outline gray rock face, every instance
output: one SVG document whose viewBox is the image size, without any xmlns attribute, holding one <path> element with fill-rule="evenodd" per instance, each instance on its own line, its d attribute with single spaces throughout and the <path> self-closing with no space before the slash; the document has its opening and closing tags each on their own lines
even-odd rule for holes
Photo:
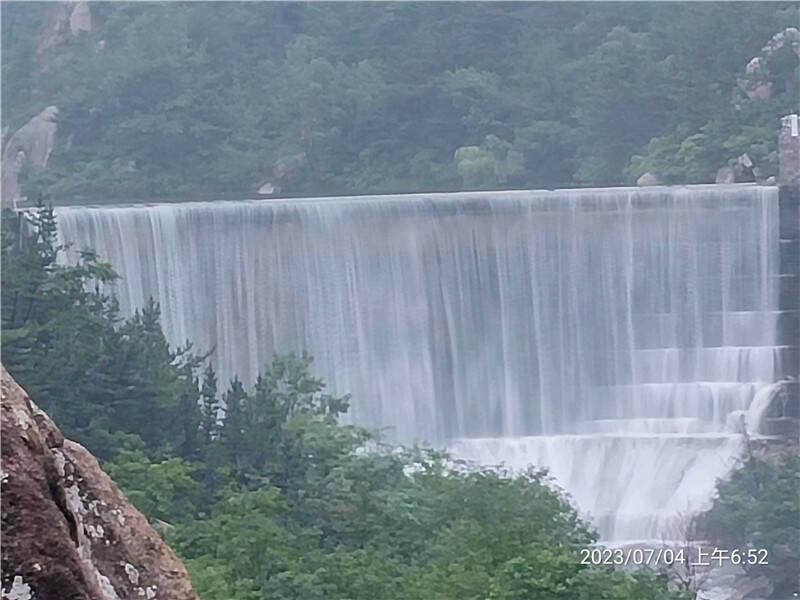
<svg viewBox="0 0 800 600">
<path fill-rule="evenodd" d="M 38 39 L 37 52 L 40 56 L 55 50 L 67 42 L 72 37 L 80 33 L 92 31 L 93 24 L 90 3 L 85 1 L 77 2 L 60 2 L 52 4 L 45 17 L 45 22 Z"/>
<path fill-rule="evenodd" d="M 8 141 L 3 152 L 2 161 L 2 196 L 4 208 L 12 205 L 19 195 L 18 184 L 19 172 L 26 163 L 38 167 L 46 167 L 55 142 L 57 127 L 58 108 L 54 106 L 49 106 L 14 133 Z"/>
<path fill-rule="evenodd" d="M 89 3 L 85 1 L 80 1 L 75 4 L 71 12 L 69 20 L 69 25 L 72 35 L 77 35 L 83 32 L 90 32 L 92 29 L 92 17 Z"/>
<path fill-rule="evenodd" d="M 271 195 L 279 192 L 279 187 L 269 181 L 264 181 L 258 185 L 257 193 L 260 195 Z"/>
<path fill-rule="evenodd" d="M 746 152 L 738 157 L 738 163 L 743 167 L 749 169 L 753 167 L 754 165 L 753 161 Z"/>
<path fill-rule="evenodd" d="M 651 172 L 647 172 L 638 178 L 636 182 L 637 186 L 653 186 L 662 185 L 662 181 L 659 176 Z"/>
<path fill-rule="evenodd" d="M 800 29 L 793 26 L 775 34 L 761 50 L 758 56 L 751 59 L 746 66 L 744 76 L 737 80 L 737 86 L 747 99 L 751 101 L 769 100 L 773 94 L 774 83 L 771 78 L 775 76 L 770 73 L 770 65 L 778 55 L 784 52 L 790 52 L 800 59 Z"/>
<path fill-rule="evenodd" d="M 749 100 L 769 100 L 772 96 L 772 90 L 773 86 L 772 82 L 765 80 L 766 74 L 764 65 L 766 61 L 760 57 L 754 57 L 747 65 L 745 71 L 745 77 L 739 79 L 737 83 Z"/>
<path fill-rule="evenodd" d="M 721 168 L 717 171 L 715 179 L 715 183 L 720 184 L 726 184 L 735 183 L 736 177 L 735 170 L 731 167 L 726 166 Z"/>
</svg>

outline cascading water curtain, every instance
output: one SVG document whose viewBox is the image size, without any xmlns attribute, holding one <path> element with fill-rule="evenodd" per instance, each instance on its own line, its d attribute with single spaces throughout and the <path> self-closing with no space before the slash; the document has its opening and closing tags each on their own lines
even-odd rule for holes
<svg viewBox="0 0 800 600">
<path fill-rule="evenodd" d="M 396 440 L 447 444 L 460 454 L 481 461 L 547 465 L 608 539 L 643 539 L 677 535 L 680 517 L 709 499 L 716 478 L 728 470 L 741 442 L 736 429 L 756 396 L 774 381 L 777 247 L 777 190 L 749 185 L 672 188 L 505 192 L 62 208 L 57 210 L 61 239 L 71 244 L 70 257 L 86 245 L 111 262 L 122 276 L 117 292 L 126 315 L 153 297 L 160 303 L 165 331 L 173 345 L 192 340 L 199 351 L 215 348 L 213 360 L 222 383 L 237 375 L 249 383 L 274 353 L 308 350 L 315 358 L 315 370 L 337 393 L 352 392 L 351 420 L 387 429 Z"/>
</svg>

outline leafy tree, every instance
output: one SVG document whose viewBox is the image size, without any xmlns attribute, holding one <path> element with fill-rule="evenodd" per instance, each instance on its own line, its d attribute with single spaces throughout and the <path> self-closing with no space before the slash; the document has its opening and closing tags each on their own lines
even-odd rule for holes
<svg viewBox="0 0 800 600">
<path fill-rule="evenodd" d="M 115 481 L 119 485 L 124 489 L 129 500 L 152 521 L 161 520 L 170 523 L 186 522 L 196 516 L 197 508 L 201 505 L 203 490 L 201 485 L 194 476 L 194 467 L 189 463 L 179 458 L 168 458 L 160 460 L 152 460 L 141 451 L 122 450 L 114 461 L 106 463 L 103 467 Z"/>
<path fill-rule="evenodd" d="M 513 149 L 510 143 L 491 134 L 486 137 L 483 147 L 473 146 L 460 147 L 455 153 L 454 159 L 457 165 L 457 169 L 463 180 L 465 187 L 476 188 L 494 187 L 507 184 L 509 180 L 522 171 L 523 167 L 523 157 L 521 153 Z"/>
<path fill-rule="evenodd" d="M 725 547 L 742 551 L 767 549 L 767 564 L 742 565 L 752 577 L 767 576 L 774 586 L 774 598 L 788 597 L 799 592 L 797 574 L 800 570 L 800 459 L 795 453 L 788 452 L 772 456 L 758 456 L 750 443 L 744 460 L 728 479 L 718 482 L 717 495 L 711 510 L 698 521 L 701 532 Z"/>
<path fill-rule="evenodd" d="M 649 38 L 654 34 L 634 32 L 620 25 L 609 31 L 605 39 L 583 63 L 586 84 L 585 93 L 580 94 L 574 114 L 583 137 L 578 152 L 580 164 L 575 174 L 576 180 L 596 184 L 607 185 L 619 182 L 619 175 L 633 152 L 661 130 L 665 116 L 676 110 L 666 91 L 668 80 L 665 73 L 668 67 L 663 58 L 653 54 Z"/>
<path fill-rule="evenodd" d="M 274 487 L 236 493 L 217 504 L 211 517 L 176 526 L 170 538 L 187 563 L 202 596 L 210 598 L 352 598 L 370 597 L 387 599 L 470 598 L 640 598 L 677 600 L 686 596 L 668 591 L 665 578 L 647 571 L 632 573 L 582 566 L 577 550 L 594 539 L 559 492 L 553 490 L 542 473 L 533 472 L 516 479 L 490 470 L 469 468 L 453 471 L 446 456 L 417 449 L 399 453 L 371 453 L 344 457 L 342 468 L 331 473 L 319 512 L 296 516 L 291 508 L 294 501 Z"/>
</svg>

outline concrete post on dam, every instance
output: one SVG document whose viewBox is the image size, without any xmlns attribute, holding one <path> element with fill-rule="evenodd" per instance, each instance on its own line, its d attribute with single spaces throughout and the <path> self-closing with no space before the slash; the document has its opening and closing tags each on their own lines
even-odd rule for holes
<svg viewBox="0 0 800 600">
<path fill-rule="evenodd" d="M 779 245 L 780 249 L 779 288 L 778 343 L 782 345 L 777 377 L 783 384 L 767 414 L 764 424 L 766 432 L 789 437 L 796 442 L 800 428 L 800 118 L 796 113 L 782 118 L 779 139 Z"/>
</svg>

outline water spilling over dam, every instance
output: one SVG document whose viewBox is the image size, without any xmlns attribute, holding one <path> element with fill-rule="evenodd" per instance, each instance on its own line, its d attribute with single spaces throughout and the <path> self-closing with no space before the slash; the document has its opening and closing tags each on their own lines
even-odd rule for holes
<svg viewBox="0 0 800 600">
<path fill-rule="evenodd" d="M 742 448 L 741 427 L 755 428 L 758 410 L 774 381 L 780 355 L 776 337 L 778 245 L 777 188 L 742 186 L 473 193 L 59 208 L 57 212 L 62 241 L 71 244 L 70 255 L 87 245 L 111 262 L 122 276 L 117 290 L 124 315 L 153 297 L 160 303 L 165 332 L 173 345 L 192 340 L 199 351 L 215 348 L 213 360 L 222 383 L 237 374 L 248 384 L 274 353 L 308 350 L 315 358 L 315 370 L 336 393 L 352 392 L 351 420 L 365 425 L 388 428 L 392 439 L 447 444 L 460 455 L 487 463 L 546 465 L 608 540 L 657 539 L 679 536 L 679 522 L 710 499 L 716 478 L 724 475 Z"/>
</svg>

